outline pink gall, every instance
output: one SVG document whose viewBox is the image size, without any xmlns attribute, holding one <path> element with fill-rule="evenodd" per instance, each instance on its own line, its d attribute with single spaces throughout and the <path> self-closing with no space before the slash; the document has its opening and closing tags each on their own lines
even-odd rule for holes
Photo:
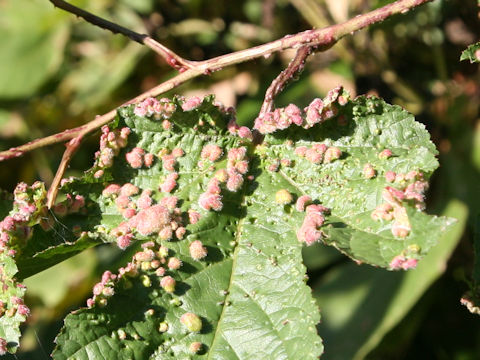
<svg viewBox="0 0 480 360">
<path fill-rule="evenodd" d="M 238 129 L 238 136 L 241 138 L 250 139 L 248 140 L 253 140 L 253 135 L 251 131 L 248 127 L 244 126 L 243 126 Z"/>
<path fill-rule="evenodd" d="M 166 226 L 160 230 L 158 235 L 161 240 L 163 240 L 168 241 L 172 239 L 173 235 L 173 230 L 171 226 L 169 225 L 167 226 Z"/>
<path fill-rule="evenodd" d="M 381 159 L 387 159 L 391 157 L 393 153 L 392 152 L 392 151 L 388 149 L 385 149 L 379 153 L 378 156 Z"/>
<path fill-rule="evenodd" d="M 168 261 L 167 266 L 170 270 L 178 270 L 182 265 L 182 261 L 175 257 L 170 257 Z"/>
<path fill-rule="evenodd" d="M 199 240 L 195 240 L 190 244 L 189 248 L 190 256 L 195 260 L 200 260 L 206 257 L 207 255 L 207 250 L 203 245 L 203 243 Z"/>
<path fill-rule="evenodd" d="M 160 204 L 170 210 L 172 210 L 176 207 L 178 202 L 178 198 L 175 196 L 166 196 L 160 200 Z"/>
<path fill-rule="evenodd" d="M 246 154 L 246 147 L 242 147 L 238 148 L 233 148 L 228 151 L 228 155 L 227 156 L 229 161 L 239 161 L 244 159 Z"/>
<path fill-rule="evenodd" d="M 172 293 L 175 291 L 176 283 L 175 279 L 173 277 L 169 276 L 166 276 L 162 278 L 160 282 L 161 287 L 168 293 Z"/>
<path fill-rule="evenodd" d="M 189 346 L 189 350 L 192 354 L 196 354 L 197 353 L 202 349 L 203 344 L 200 342 L 192 342 Z"/>
<path fill-rule="evenodd" d="M 155 274 L 159 277 L 160 277 L 164 276 L 166 272 L 165 268 L 161 267 L 158 267 L 155 272 Z"/>
<path fill-rule="evenodd" d="M 177 162 L 176 157 L 171 154 L 167 154 L 169 155 L 163 155 L 161 159 L 162 159 L 162 164 L 164 169 L 171 172 L 175 171 L 175 167 L 176 163 Z"/>
<path fill-rule="evenodd" d="M 142 148 L 134 147 L 131 152 L 126 153 L 126 160 L 131 167 L 135 169 L 141 168 L 143 165 L 143 157 L 145 153 L 145 152 Z"/>
<path fill-rule="evenodd" d="M 208 184 L 207 187 L 206 192 L 212 194 L 220 194 L 221 192 L 220 185 L 220 181 L 215 177 L 214 177 L 210 179 Z"/>
<path fill-rule="evenodd" d="M 316 151 L 312 148 L 307 150 L 305 154 L 305 158 L 309 161 L 315 164 L 320 164 L 323 160 L 323 154 Z"/>
<path fill-rule="evenodd" d="M 154 159 L 154 154 L 148 153 L 144 155 L 144 165 L 149 168 L 153 165 Z"/>
<path fill-rule="evenodd" d="M 236 122 L 235 118 L 234 118 L 230 120 L 227 125 L 227 130 L 228 128 L 229 133 L 233 135 L 236 134 L 239 128 L 239 126 Z"/>
<path fill-rule="evenodd" d="M 305 207 L 312 201 L 311 197 L 307 195 L 303 195 L 299 197 L 296 202 L 296 210 L 300 212 L 301 212 L 305 211 Z"/>
<path fill-rule="evenodd" d="M 217 145 L 213 144 L 206 144 L 202 149 L 201 154 L 201 158 L 203 159 L 207 159 L 213 162 L 216 161 L 220 158 L 223 153 L 222 149 Z"/>
<path fill-rule="evenodd" d="M 132 196 L 138 194 L 139 190 L 140 189 L 136 186 L 130 183 L 126 183 L 121 187 L 120 194 L 124 196 Z"/>
<path fill-rule="evenodd" d="M 324 158 L 324 162 L 327 163 L 329 163 L 340 158 L 342 154 L 342 151 L 337 147 L 329 147 L 325 152 Z"/>
<path fill-rule="evenodd" d="M 199 106 L 202 102 L 202 101 L 203 100 L 198 97 L 194 96 L 186 100 L 182 105 L 182 109 L 185 111 L 189 111 L 194 109 Z"/>
<path fill-rule="evenodd" d="M 188 210 L 189 221 L 191 224 L 195 224 L 199 221 L 201 216 L 200 213 L 194 210 L 190 209 L 191 210 Z"/>
<path fill-rule="evenodd" d="M 121 190 L 121 189 L 120 185 L 116 184 L 110 184 L 102 191 L 102 195 L 105 197 L 109 197 L 119 195 Z"/>
<path fill-rule="evenodd" d="M 206 210 L 212 210 L 219 211 L 223 208 L 222 197 L 221 195 L 208 193 L 206 192 L 207 193 L 202 193 L 199 198 L 199 206 Z"/>
<path fill-rule="evenodd" d="M 178 240 L 179 239 L 183 239 L 184 236 L 186 232 L 186 228 L 181 226 L 182 227 L 178 227 L 175 231 L 175 234 Z"/>
<path fill-rule="evenodd" d="M 401 222 L 397 221 L 395 221 L 392 226 L 392 228 L 391 230 L 393 235 L 396 237 L 404 238 L 407 237 L 410 232 L 410 227 L 407 225 Z"/>
<path fill-rule="evenodd" d="M 133 235 L 131 234 L 125 234 L 127 235 L 122 235 L 117 238 L 117 245 L 120 249 L 125 250 L 131 244 L 131 240 L 133 237 Z"/>
<path fill-rule="evenodd" d="M 162 122 L 162 126 L 164 130 L 170 130 L 172 128 L 172 124 L 171 122 L 167 120 L 163 120 Z"/>
<path fill-rule="evenodd" d="M 300 146 L 296 148 L 295 151 L 294 151 L 297 156 L 304 157 L 306 156 L 306 153 L 308 149 L 306 146 Z"/>
<path fill-rule="evenodd" d="M 88 308 L 92 308 L 95 304 L 95 300 L 92 298 L 88 298 L 90 299 L 87 299 L 86 303 Z"/>
<path fill-rule="evenodd" d="M 174 172 L 175 173 L 170 173 L 166 178 L 164 182 L 160 185 L 160 190 L 163 192 L 171 193 L 173 190 L 177 185 L 176 179 L 178 178 L 178 173 Z"/>
<path fill-rule="evenodd" d="M 228 179 L 226 185 L 226 186 L 229 191 L 235 192 L 239 190 L 242 187 L 244 180 L 243 176 L 235 171 L 228 171 Z"/>
<path fill-rule="evenodd" d="M 385 179 L 386 181 L 391 183 L 395 182 L 396 177 L 396 173 L 392 171 L 387 171 L 385 174 Z"/>
<path fill-rule="evenodd" d="M 404 256 L 402 255 L 396 255 L 391 261 L 389 265 L 389 266 L 391 269 L 396 270 L 401 269 L 403 264 L 406 260 Z"/>
<path fill-rule="evenodd" d="M 402 268 L 405 270 L 413 269 L 416 268 L 417 264 L 418 264 L 418 260 L 412 258 L 407 260 L 402 264 Z"/>
<path fill-rule="evenodd" d="M 142 235 L 150 235 L 154 233 L 159 233 L 166 225 L 170 223 L 170 215 L 168 209 L 163 206 L 159 205 L 154 205 L 149 208 L 141 210 L 135 217 L 129 220 L 129 225 L 135 228 Z"/>
<path fill-rule="evenodd" d="M 182 157 L 184 155 L 184 151 L 180 148 L 174 148 L 171 153 L 171 155 L 172 155 L 176 158 Z"/>
<path fill-rule="evenodd" d="M 104 174 L 104 170 L 99 170 L 95 172 L 93 176 L 94 176 L 95 179 L 97 179 L 101 178 Z"/>
<path fill-rule="evenodd" d="M 130 199 L 129 197 L 124 195 L 120 195 L 115 201 L 115 203 L 118 209 L 120 210 L 128 208 L 128 207 L 130 204 Z"/>
<path fill-rule="evenodd" d="M 235 165 L 235 169 L 241 174 L 246 174 L 248 171 L 248 161 L 246 160 L 240 160 L 242 161 L 238 161 Z"/>
</svg>

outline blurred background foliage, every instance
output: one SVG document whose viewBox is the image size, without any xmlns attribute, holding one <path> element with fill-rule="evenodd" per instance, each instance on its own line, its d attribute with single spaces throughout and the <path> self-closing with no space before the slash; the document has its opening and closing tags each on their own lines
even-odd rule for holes
<svg viewBox="0 0 480 360">
<path fill-rule="evenodd" d="M 459 62 L 461 51 L 480 38 L 480 9 L 474 0 L 437 0 L 432 3 L 344 39 L 328 51 L 311 56 L 303 74 L 277 98 L 278 107 L 293 102 L 302 107 L 340 83 L 353 94 L 373 93 L 407 109 L 426 125 L 439 149 L 441 168 L 434 174 L 429 194 L 428 212 L 455 217 L 459 221 L 442 239 L 438 247 L 422 261 L 415 271 L 391 272 L 353 263 L 335 250 L 318 245 L 304 249 L 304 254 L 309 273 L 309 281 L 322 311 L 322 321 L 318 328 L 326 349 L 322 359 L 448 359 L 463 360 L 480 358 L 480 319 L 460 305 L 459 299 L 469 288 L 474 265 L 473 242 L 475 231 L 480 232 L 480 76 L 478 64 Z M 0 146 L 1 150 L 82 124 L 176 74 L 160 58 L 140 45 L 86 23 L 52 6 L 48 0 L 0 0 Z M 137 31 L 148 33 L 187 59 L 200 60 L 251 47 L 292 33 L 336 23 L 390 2 L 383 0 L 231 0 L 76 0 L 73 4 Z M 113 246 L 101 246 L 83 253 L 27 280 L 27 303 L 32 310 L 17 359 L 47 359 L 66 313 L 84 304 L 103 270 L 119 268 L 135 249 L 122 252 Z M 196 79 L 170 92 L 188 96 L 214 93 L 224 104 L 236 106 L 238 122 L 250 125 L 261 107 L 264 93 L 271 81 L 285 66 L 294 53 L 287 51 Z M 65 147 L 59 144 L 0 163 L 0 188 L 11 191 L 20 180 L 30 183 L 38 179 L 50 184 Z M 68 175 L 79 174 L 92 164 L 99 137 L 94 135 L 87 139 L 73 161 Z"/>
</svg>

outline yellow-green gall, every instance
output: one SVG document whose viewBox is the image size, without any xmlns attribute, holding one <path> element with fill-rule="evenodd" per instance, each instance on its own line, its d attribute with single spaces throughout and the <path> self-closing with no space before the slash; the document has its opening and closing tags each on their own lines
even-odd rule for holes
<svg viewBox="0 0 480 360">
<path fill-rule="evenodd" d="M 202 327 L 202 322 L 201 320 L 196 314 L 192 313 L 186 313 L 181 316 L 180 320 L 183 325 L 190 331 L 193 332 L 197 332 L 201 331 Z"/>
<path fill-rule="evenodd" d="M 159 324 L 159 332 L 163 332 L 162 333 L 167 331 L 169 327 L 167 322 L 164 321 Z"/>
<path fill-rule="evenodd" d="M 277 204 L 284 205 L 291 203 L 293 201 L 293 197 L 291 193 L 288 190 L 284 189 L 280 189 L 275 195 L 275 201 Z"/>
</svg>

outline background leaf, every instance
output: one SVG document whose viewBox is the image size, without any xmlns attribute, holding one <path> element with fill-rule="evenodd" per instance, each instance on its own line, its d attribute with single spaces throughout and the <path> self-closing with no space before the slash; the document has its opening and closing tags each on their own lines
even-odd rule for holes
<svg viewBox="0 0 480 360">
<path fill-rule="evenodd" d="M 60 65 L 63 58 L 64 48 L 69 35 L 69 25 L 62 21 L 66 14 L 52 10 L 52 5 L 48 2 L 36 0 L 30 1 L 20 0 L 15 2 L 11 1 L 5 1 L 0 4 L 0 30 L 4 37 L 0 45 L 0 72 L 0 98 L 16 98 L 28 96 L 36 92 L 50 76 L 56 72 Z"/>
<path fill-rule="evenodd" d="M 466 49 L 462 52 L 460 59 L 461 61 L 464 60 L 469 60 L 471 64 L 472 63 L 476 63 L 480 62 L 480 42 L 471 45 Z"/>
</svg>

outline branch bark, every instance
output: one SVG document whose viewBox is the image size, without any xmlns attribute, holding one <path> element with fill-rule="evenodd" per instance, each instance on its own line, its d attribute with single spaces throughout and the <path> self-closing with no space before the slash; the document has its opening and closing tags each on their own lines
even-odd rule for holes
<svg viewBox="0 0 480 360">
<path fill-rule="evenodd" d="M 312 48 L 309 46 L 303 46 L 297 50 L 295 57 L 291 61 L 285 70 L 284 70 L 274 79 L 269 87 L 266 92 L 264 100 L 258 117 L 262 118 L 267 112 L 271 112 L 274 107 L 274 99 L 284 88 L 289 81 L 290 81 L 303 70 L 307 58 L 312 52 Z"/>
<path fill-rule="evenodd" d="M 134 41 L 147 46 L 162 57 L 172 67 L 182 72 L 194 66 L 195 62 L 187 60 L 178 55 L 149 36 L 145 34 L 137 33 L 129 29 L 95 15 L 62 0 L 49 0 L 54 6 L 71 13 L 94 25 L 110 31 L 115 34 L 121 34 L 129 38 Z"/>
<path fill-rule="evenodd" d="M 400 0 L 383 7 L 351 19 L 341 24 L 334 25 L 321 29 L 310 30 L 293 35 L 288 35 L 280 39 L 248 49 L 235 52 L 199 62 L 187 70 L 128 101 L 122 105 L 133 104 L 153 96 L 157 96 L 178 86 L 193 78 L 219 70 L 227 66 L 244 62 L 287 49 L 305 46 L 321 48 L 333 46 L 337 41 L 347 35 L 384 20 L 396 14 L 405 13 L 414 8 L 434 0 Z M 84 135 L 110 122 L 115 116 L 117 110 L 114 109 L 107 113 L 82 126 L 64 131 L 60 133 L 35 140 L 26 144 L 0 152 L 0 161 L 20 156 L 25 153 L 44 146 L 70 140 L 80 135 Z M 57 2 L 62 0 L 49 0 Z"/>
<path fill-rule="evenodd" d="M 56 174 L 48 191 L 47 196 L 47 208 L 50 209 L 54 205 L 58 192 L 60 183 L 71 159 L 73 155 L 78 149 L 84 136 L 80 134 L 80 135 L 70 140 L 66 146 L 67 147 L 64 153 L 60 164 L 57 170 Z"/>
</svg>

